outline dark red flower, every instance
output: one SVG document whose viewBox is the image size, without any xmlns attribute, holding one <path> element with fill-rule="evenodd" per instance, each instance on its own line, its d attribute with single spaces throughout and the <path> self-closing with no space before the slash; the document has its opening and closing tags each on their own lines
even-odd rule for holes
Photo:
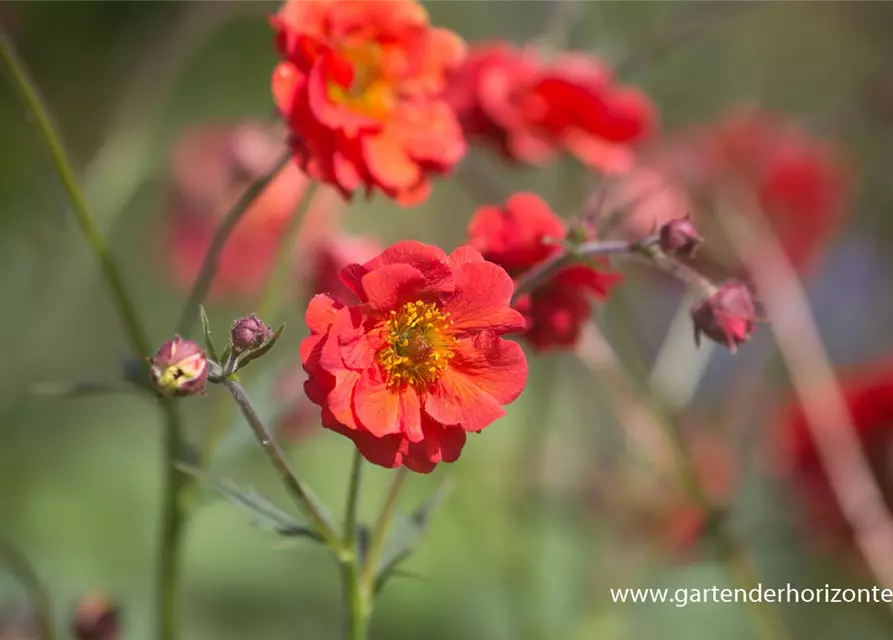
<svg viewBox="0 0 893 640">
<path fill-rule="evenodd" d="M 269 127 L 249 123 L 237 125 L 207 125 L 190 130 L 177 142 L 172 159 L 172 185 L 166 217 L 167 237 L 164 260 L 170 265 L 177 282 L 185 291 L 191 288 L 222 219 L 254 180 L 267 172 L 286 149 L 281 135 Z M 228 294 L 252 295 L 261 289 L 273 265 L 279 244 L 308 184 L 308 179 L 295 165 L 285 166 L 247 210 L 230 236 L 221 254 L 211 292 L 212 297 Z M 308 219 L 320 220 L 337 206 L 337 195 L 329 189 L 319 190 L 306 215 Z"/>
<path fill-rule="evenodd" d="M 283 59 L 274 72 L 272 86 L 275 102 L 292 134 L 291 142 L 296 160 L 308 174 L 338 189 L 347 199 L 359 188 L 377 189 L 402 204 L 414 204 L 425 200 L 430 190 L 429 174 L 447 174 L 466 153 L 465 141 L 455 115 L 441 96 L 446 74 L 460 64 L 465 54 L 465 43 L 450 31 L 431 27 L 425 9 L 414 0 L 289 0 L 271 21 L 277 32 L 277 46 Z"/>
<path fill-rule="evenodd" d="M 506 158 L 537 165 L 548 160 L 559 150 L 569 152 L 589 167 L 609 172 L 624 172 L 632 166 L 632 145 L 641 141 L 653 127 L 656 113 L 649 100 L 639 91 L 614 84 L 610 71 L 599 59 L 580 53 L 569 53 L 551 60 L 543 60 L 538 52 L 532 49 L 519 50 L 504 41 L 477 46 L 471 50 L 465 64 L 451 80 L 447 94 L 469 138 L 483 139 L 495 145 Z"/>
<path fill-rule="evenodd" d="M 519 193 L 509 198 L 504 207 L 486 206 L 478 209 L 469 224 L 468 231 L 469 243 L 481 252 L 485 258 L 500 265 L 516 278 L 562 250 L 558 242 L 566 236 L 567 231 L 564 223 L 541 198 L 531 193 Z M 561 269 L 548 281 L 529 294 L 520 297 L 515 306 L 525 316 L 527 323 L 525 336 L 537 350 L 576 345 L 582 325 L 590 317 L 590 298 L 605 299 L 610 288 L 619 282 L 620 275 L 600 271 L 587 264 L 576 264 Z"/>
<path fill-rule="evenodd" d="M 353 264 L 342 271 L 342 279 L 358 298 L 358 304 L 345 305 L 324 294 L 311 299 L 306 320 L 312 334 L 301 344 L 301 356 L 308 378 L 304 388 L 310 400 L 322 407 L 322 425 L 351 438 L 366 459 L 384 467 L 405 466 L 414 471 L 428 473 L 440 462 L 453 462 L 460 455 L 468 432 L 479 432 L 505 413 L 501 407 L 517 398 L 526 383 L 527 364 L 520 346 L 499 336 L 523 329 L 524 319 L 508 306 L 513 288 L 510 276 L 469 247 L 461 247 L 448 256 L 438 248 L 415 242 L 403 242 L 386 249 L 381 255 L 363 265 Z"/>
<path fill-rule="evenodd" d="M 694 329 L 695 342 L 699 344 L 701 334 L 705 335 L 712 340 L 727 347 L 733 354 L 739 345 L 749 340 L 755 329 L 756 309 L 750 289 L 745 283 L 733 279 L 721 284 L 713 294 L 693 306 L 691 312 Z"/>
<path fill-rule="evenodd" d="M 810 531 L 815 524 L 825 533 L 824 542 L 852 543 L 853 532 L 839 505 L 814 440 L 801 404 L 795 400 L 783 407 L 780 413 L 778 439 L 783 471 L 790 477 L 796 497 L 803 500 L 808 514 Z M 893 360 L 885 359 L 843 373 L 840 379 L 847 408 L 857 437 L 867 458 L 870 469 L 884 497 L 888 509 L 893 508 L 893 465 L 889 455 L 893 441 Z"/>
<path fill-rule="evenodd" d="M 272 338 L 274 334 L 273 330 L 256 316 L 256 314 L 251 314 L 235 321 L 232 326 L 230 334 L 233 347 L 236 352 L 246 351 L 259 348 L 266 342 Z"/>
<path fill-rule="evenodd" d="M 203 392 L 207 382 L 209 365 L 207 358 L 200 345 L 195 342 L 176 336 L 161 345 L 149 362 L 150 379 L 157 392 L 164 396 L 177 396 L 196 395 Z"/>
<path fill-rule="evenodd" d="M 668 255 L 680 257 L 692 257 L 703 242 L 702 238 L 695 227 L 689 215 L 685 217 L 672 219 L 662 225 L 659 230 L 659 245 L 662 251 Z"/>
</svg>

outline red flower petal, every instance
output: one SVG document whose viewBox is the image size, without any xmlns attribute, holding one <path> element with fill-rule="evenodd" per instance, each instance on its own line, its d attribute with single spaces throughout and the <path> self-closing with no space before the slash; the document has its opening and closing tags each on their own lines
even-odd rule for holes
<svg viewBox="0 0 893 640">
<path fill-rule="evenodd" d="M 443 304 L 443 310 L 449 313 L 453 329 L 460 331 L 494 331 L 500 334 L 523 330 L 526 325 L 524 318 L 509 305 L 514 288 L 514 284 L 504 269 L 490 262 L 480 261 L 463 264 L 454 271 L 456 290 Z"/>
<path fill-rule="evenodd" d="M 361 285 L 366 295 L 366 299 L 373 309 L 380 310 L 395 309 L 404 302 L 414 300 L 427 289 L 427 282 L 421 271 L 414 267 L 407 264 L 389 264 L 376 269 L 365 274 L 362 278 Z"/>
</svg>

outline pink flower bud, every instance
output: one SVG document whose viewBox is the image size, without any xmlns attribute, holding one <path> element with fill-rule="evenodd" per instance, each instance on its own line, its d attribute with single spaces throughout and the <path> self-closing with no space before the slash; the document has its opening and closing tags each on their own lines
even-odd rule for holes
<svg viewBox="0 0 893 640">
<path fill-rule="evenodd" d="M 729 348 L 733 354 L 739 345 L 747 341 L 754 332 L 756 309 L 751 292 L 747 285 L 739 281 L 731 280 L 724 283 L 710 296 L 692 307 L 691 314 L 694 325 L 694 333 L 696 344 L 700 344 L 700 337 L 702 333 L 712 340 Z"/>
<path fill-rule="evenodd" d="M 680 257 L 692 257 L 698 248 L 704 241 L 695 227 L 690 216 L 669 220 L 661 226 L 659 232 L 659 244 L 662 251 L 668 255 Z"/>
<path fill-rule="evenodd" d="M 175 339 L 164 342 L 150 361 L 150 376 L 153 385 L 162 396 L 182 396 L 199 394 L 205 389 L 208 373 L 208 362 L 205 354 L 197 343 L 175 335 Z"/>
<path fill-rule="evenodd" d="M 73 625 L 73 635 L 78 640 L 116 640 L 120 637 L 119 630 L 119 613 L 117 607 L 103 595 L 98 593 L 94 593 L 86 596 L 81 600 L 77 608 Z"/>
<path fill-rule="evenodd" d="M 271 338 L 272 338 L 274 333 L 271 328 L 262 321 L 254 314 L 249 315 L 235 321 L 231 329 L 231 339 L 233 346 L 236 351 L 245 351 L 258 348 Z"/>
</svg>

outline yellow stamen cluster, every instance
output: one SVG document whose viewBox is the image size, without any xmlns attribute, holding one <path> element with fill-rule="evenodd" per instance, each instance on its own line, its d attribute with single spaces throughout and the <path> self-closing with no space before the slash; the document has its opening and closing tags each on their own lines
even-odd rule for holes
<svg viewBox="0 0 893 640">
<path fill-rule="evenodd" d="M 388 80 L 382 76 L 381 66 L 382 52 L 379 45 L 372 43 L 363 43 L 352 46 L 346 46 L 341 53 L 352 65 L 354 76 L 350 87 L 343 87 L 331 81 L 327 86 L 328 95 L 331 100 L 374 119 L 383 119 L 390 113 L 394 102 L 393 88 Z"/>
<path fill-rule="evenodd" d="M 417 301 L 407 303 L 399 310 L 392 310 L 384 325 L 387 344 L 378 354 L 378 359 L 386 374 L 388 387 L 401 387 L 407 385 L 422 387 L 434 382 L 438 379 L 454 354 L 453 350 L 456 340 L 450 329 L 452 323 L 448 313 L 441 312 L 435 304 Z"/>
</svg>

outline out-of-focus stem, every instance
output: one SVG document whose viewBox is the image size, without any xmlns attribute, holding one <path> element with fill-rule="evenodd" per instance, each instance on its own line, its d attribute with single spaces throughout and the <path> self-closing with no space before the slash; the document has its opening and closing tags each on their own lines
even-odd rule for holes
<svg viewBox="0 0 893 640">
<path fill-rule="evenodd" d="M 33 613 L 39 628 L 40 638 L 44 640 L 55 640 L 56 636 L 53 622 L 52 608 L 49 595 L 39 578 L 36 572 L 26 558 L 16 548 L 4 541 L 0 541 L 0 562 L 14 578 L 16 578 L 26 591 L 34 609 Z"/>
<path fill-rule="evenodd" d="M 226 214 L 216 231 L 177 325 L 177 333 L 183 336 L 188 336 L 195 326 L 199 313 L 199 308 L 210 290 L 222 252 L 231 234 L 256 198 L 262 193 L 279 172 L 291 160 L 291 152 L 287 151 L 266 174 L 262 175 L 251 184 L 232 208 Z"/>
<path fill-rule="evenodd" d="M 341 563 L 345 610 L 344 628 L 346 640 L 365 640 L 368 633 L 368 622 L 371 611 L 372 593 L 365 590 L 361 581 L 360 568 L 363 559 L 357 546 L 357 513 L 362 481 L 363 458 L 359 451 L 355 449 L 352 463 L 348 495 L 346 504 Z"/>
<path fill-rule="evenodd" d="M 38 92 L 5 32 L 0 32 L 0 55 L 10 70 L 14 83 L 35 123 L 51 156 L 54 166 L 67 194 L 79 226 L 97 262 L 110 291 L 132 350 L 137 357 L 146 358 L 152 353 L 148 336 L 115 262 L 106 245 L 105 240 L 89 210 L 59 135 Z M 174 465 L 182 449 L 182 441 L 180 417 L 175 404 L 169 400 L 161 400 L 160 406 L 164 415 L 165 435 L 163 470 L 165 481 L 163 492 L 161 547 L 159 551 L 158 602 L 158 640 L 174 640 L 177 635 L 178 619 L 176 606 L 177 598 L 179 551 L 183 519 L 177 495 L 184 479 Z"/>
</svg>

